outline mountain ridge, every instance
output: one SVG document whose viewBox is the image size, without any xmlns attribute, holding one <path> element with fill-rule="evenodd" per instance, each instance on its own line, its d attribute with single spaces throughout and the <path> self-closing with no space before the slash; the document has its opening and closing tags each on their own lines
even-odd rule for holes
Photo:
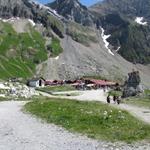
<svg viewBox="0 0 150 150">
<path fill-rule="evenodd" d="M 83 25 L 88 26 L 92 26 L 93 24 L 93 17 L 91 13 L 89 12 L 87 7 L 83 5 L 77 0 L 57 0 L 55 1 L 46 5 L 49 7 L 50 7 L 55 10 L 61 15 L 70 20 L 72 20 Z"/>
<path fill-rule="evenodd" d="M 132 18 L 133 17 L 139 17 L 137 16 L 142 17 L 140 16 L 147 18 L 149 18 L 150 11 L 149 7 L 150 9 L 150 1 L 148 0 L 129 0 L 131 1 L 127 0 L 103 0 L 105 1 L 100 2 L 96 4 L 95 4 L 89 8 L 90 10 L 97 11 L 100 13 L 104 14 L 117 13 L 119 12 L 120 14 L 125 15 Z"/>
</svg>

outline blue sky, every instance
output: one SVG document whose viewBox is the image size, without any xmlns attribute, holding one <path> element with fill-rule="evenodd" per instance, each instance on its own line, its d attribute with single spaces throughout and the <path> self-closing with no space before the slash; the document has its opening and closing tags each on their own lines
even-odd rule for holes
<svg viewBox="0 0 150 150">
<path fill-rule="evenodd" d="M 80 0 L 82 4 L 87 5 L 85 6 L 89 6 L 95 3 L 101 1 L 99 0 Z M 48 3 L 54 1 L 52 0 L 36 0 L 42 3 Z"/>
</svg>

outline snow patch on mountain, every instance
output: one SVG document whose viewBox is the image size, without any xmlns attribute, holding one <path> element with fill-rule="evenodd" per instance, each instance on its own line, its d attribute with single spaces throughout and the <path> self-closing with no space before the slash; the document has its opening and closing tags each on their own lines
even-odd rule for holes
<svg viewBox="0 0 150 150">
<path fill-rule="evenodd" d="M 0 21 L 5 22 L 13 22 L 20 19 L 19 17 L 14 18 L 13 16 L 12 18 L 6 19 L 4 19 L 0 18 Z"/>
<path fill-rule="evenodd" d="M 120 46 L 119 46 L 116 50 L 117 53 L 120 49 L 122 47 Z"/>
<path fill-rule="evenodd" d="M 30 0 L 29 2 L 34 5 L 40 6 L 39 7 L 40 9 L 44 9 L 48 11 L 48 13 L 58 18 L 58 19 L 62 19 L 63 17 L 58 14 L 57 11 L 50 8 L 40 3 L 35 0 Z"/>
<path fill-rule="evenodd" d="M 101 27 L 101 32 L 102 30 L 101 36 L 103 40 L 103 41 L 105 44 L 105 46 L 109 53 L 114 56 L 114 54 L 109 47 L 110 43 L 106 40 L 112 35 L 106 35 L 104 34 L 105 30 Z"/>
<path fill-rule="evenodd" d="M 75 6 L 76 8 L 80 7 L 79 3 L 77 2 L 76 1 Z"/>
<path fill-rule="evenodd" d="M 55 60 L 58 60 L 59 58 L 59 56 L 55 57 Z"/>
<path fill-rule="evenodd" d="M 34 20 L 29 19 L 28 20 L 33 27 L 37 24 L 33 21 Z"/>
<path fill-rule="evenodd" d="M 11 89 L 3 83 L 0 83 L 0 89 Z"/>
<path fill-rule="evenodd" d="M 136 17 L 135 22 L 141 25 L 147 25 L 147 22 L 143 22 L 144 18 L 145 17 Z"/>
</svg>

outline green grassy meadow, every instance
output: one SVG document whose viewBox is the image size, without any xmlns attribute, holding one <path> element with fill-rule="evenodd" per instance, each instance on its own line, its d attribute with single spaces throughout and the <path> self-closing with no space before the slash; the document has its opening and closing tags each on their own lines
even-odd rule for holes
<svg viewBox="0 0 150 150">
<path fill-rule="evenodd" d="M 75 88 L 69 85 L 58 85 L 56 86 L 47 86 L 43 88 L 37 89 L 39 90 L 47 93 L 52 92 L 59 92 L 68 91 L 72 91 L 77 90 Z"/>
<path fill-rule="evenodd" d="M 25 110 L 36 116 L 41 118 L 49 123 L 53 123 L 57 125 L 61 126 L 70 131 L 80 133 L 94 139 L 99 139 L 116 142 L 117 141 L 124 141 L 129 143 L 140 140 L 146 139 L 150 139 L 150 125 L 145 124 L 142 122 L 138 120 L 129 114 L 128 112 L 113 108 L 110 106 L 97 102 L 81 102 L 73 100 L 60 99 L 46 98 L 38 98 L 33 101 L 26 104 L 25 106 Z"/>
<path fill-rule="evenodd" d="M 6 79 L 10 77 L 20 77 L 24 78 L 31 77 L 34 73 L 36 64 L 37 64 L 47 59 L 47 52 L 45 48 L 45 41 L 41 34 L 34 29 L 33 27 L 29 26 L 29 31 L 24 33 L 17 33 L 9 23 L 0 22 L 0 71 L 0 78 L 2 79 Z"/>
</svg>

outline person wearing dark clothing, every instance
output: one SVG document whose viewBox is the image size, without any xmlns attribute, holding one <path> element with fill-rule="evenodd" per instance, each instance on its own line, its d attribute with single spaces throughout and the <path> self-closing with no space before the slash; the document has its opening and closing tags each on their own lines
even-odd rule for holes
<svg viewBox="0 0 150 150">
<path fill-rule="evenodd" d="M 107 103 L 110 103 L 110 96 L 108 94 L 107 99 Z"/>
<path fill-rule="evenodd" d="M 120 98 L 121 97 L 117 96 L 116 99 L 117 104 L 119 105 L 120 103 Z"/>
<path fill-rule="evenodd" d="M 116 96 L 114 94 L 113 99 L 114 103 L 116 103 Z"/>
</svg>

